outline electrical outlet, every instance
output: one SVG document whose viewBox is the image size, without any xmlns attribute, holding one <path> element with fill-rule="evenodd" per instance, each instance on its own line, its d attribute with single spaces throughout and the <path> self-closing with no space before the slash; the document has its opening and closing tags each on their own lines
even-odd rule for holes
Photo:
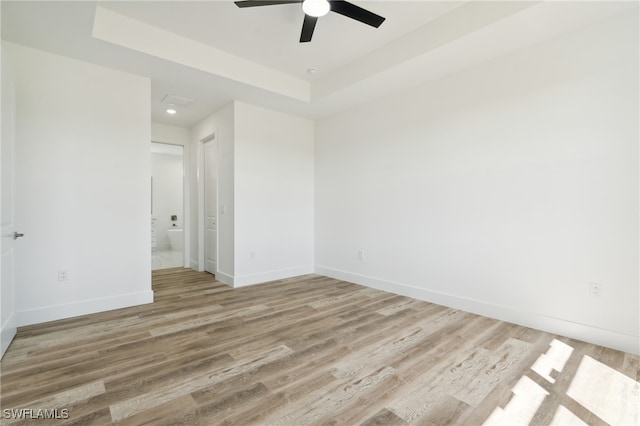
<svg viewBox="0 0 640 426">
<path fill-rule="evenodd" d="M 603 289 L 603 284 L 599 283 L 592 283 L 594 282 L 590 283 L 590 295 L 594 297 L 599 297 L 602 295 Z"/>
<path fill-rule="evenodd" d="M 364 250 L 363 249 L 359 249 L 357 255 L 358 255 L 358 259 L 360 260 L 364 260 L 365 258 Z"/>
<path fill-rule="evenodd" d="M 68 281 L 69 279 L 69 275 L 68 270 L 62 269 L 60 270 L 58 270 L 58 281 Z"/>
</svg>

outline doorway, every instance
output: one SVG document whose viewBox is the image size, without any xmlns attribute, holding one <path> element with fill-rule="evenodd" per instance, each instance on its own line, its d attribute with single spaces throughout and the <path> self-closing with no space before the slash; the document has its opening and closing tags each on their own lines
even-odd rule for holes
<svg viewBox="0 0 640 426">
<path fill-rule="evenodd" d="M 185 220 L 183 199 L 184 175 L 184 151 L 183 146 L 155 142 L 151 142 L 151 234 L 152 270 L 180 267 L 184 266 L 185 236 Z"/>
</svg>

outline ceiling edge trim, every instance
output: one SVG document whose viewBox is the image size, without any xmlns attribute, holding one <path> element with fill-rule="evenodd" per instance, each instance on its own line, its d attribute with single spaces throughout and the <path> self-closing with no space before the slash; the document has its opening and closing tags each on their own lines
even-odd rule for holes
<svg viewBox="0 0 640 426">
<path fill-rule="evenodd" d="M 310 102 L 311 86 L 309 82 L 230 54 L 218 49 L 127 17 L 98 6 L 95 13 L 92 36 L 101 40 L 215 75 L 265 90 L 300 101 Z"/>
</svg>

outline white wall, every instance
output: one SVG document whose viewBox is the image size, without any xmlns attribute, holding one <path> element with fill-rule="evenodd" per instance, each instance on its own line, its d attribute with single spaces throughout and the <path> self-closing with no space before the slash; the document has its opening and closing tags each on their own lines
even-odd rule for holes
<svg viewBox="0 0 640 426">
<path fill-rule="evenodd" d="M 191 128 L 193 159 L 192 166 L 191 189 L 199 194 L 198 200 L 192 200 L 192 211 L 202 212 L 203 186 L 199 178 L 202 174 L 202 139 L 214 133 L 217 145 L 218 163 L 218 279 L 235 287 L 313 272 L 314 147 L 314 121 L 238 102 L 233 102 Z M 192 256 L 192 265 L 203 269 L 202 244 L 192 243 L 192 253 L 201 253 L 197 260 Z M 198 233 L 192 232 L 193 241 L 205 232 L 202 225 Z M 199 214 L 192 214 L 191 219 L 200 223 Z"/>
<path fill-rule="evenodd" d="M 639 278 L 638 27 L 637 16 L 618 18 L 503 57 L 397 95 L 318 122 L 317 126 L 316 157 L 316 271 L 324 274 L 633 352 L 639 353 Z M 602 296 L 590 297 L 589 282 L 603 283 Z M 358 250 L 364 250 L 364 260 L 358 260 Z"/>
<path fill-rule="evenodd" d="M 310 120 L 242 103 L 235 102 L 235 273 L 234 286 L 251 284 L 313 272 L 314 168 L 314 122 Z"/>
<path fill-rule="evenodd" d="M 17 117 L 16 128 L 16 226 L 27 235 L 16 249 L 16 296 L 19 326 L 153 301 L 151 286 L 150 235 L 150 83 L 147 79 L 14 44 L 2 42 L 16 70 Z M 67 269 L 69 281 L 58 282 L 59 269 Z"/>
<path fill-rule="evenodd" d="M 204 187 L 202 170 L 204 163 L 204 152 L 201 140 L 215 134 L 215 142 L 217 146 L 218 162 L 218 212 L 217 225 L 218 243 L 217 278 L 228 284 L 232 284 L 235 271 L 234 256 L 234 131 L 234 104 L 230 103 L 191 128 L 191 179 L 190 192 L 198 195 L 192 197 L 190 220 L 199 226 L 192 226 L 191 235 L 191 266 L 196 269 L 204 270 L 204 240 L 199 237 L 204 235 L 204 224 L 201 218 L 201 214 L 204 210 Z M 224 205 L 224 214 L 220 209 Z"/>
<path fill-rule="evenodd" d="M 189 129 L 177 126 L 173 126 L 152 122 L 151 125 L 151 137 L 152 141 L 169 144 L 184 146 L 190 144 L 190 133 Z"/>
<path fill-rule="evenodd" d="M 184 220 L 183 207 L 183 155 L 177 155 L 158 153 L 151 153 L 151 172 L 153 179 L 153 191 L 152 196 L 153 210 L 152 215 L 156 220 L 156 240 L 158 249 L 166 249 L 170 248 L 170 244 L 166 230 L 173 228 L 183 229 Z M 177 220 L 172 222 L 171 218 L 173 215 L 177 216 Z"/>
</svg>

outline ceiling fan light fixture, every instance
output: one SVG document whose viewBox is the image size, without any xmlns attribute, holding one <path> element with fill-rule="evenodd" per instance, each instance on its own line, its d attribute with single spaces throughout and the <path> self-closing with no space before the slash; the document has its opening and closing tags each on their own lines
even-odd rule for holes
<svg viewBox="0 0 640 426">
<path fill-rule="evenodd" d="M 331 6 L 327 0 L 303 0 L 302 7 L 305 14 L 314 17 L 320 17 L 326 15 L 330 10 Z"/>
<path fill-rule="evenodd" d="M 377 28 L 385 21 L 385 18 L 370 11 L 362 8 L 345 0 L 238 0 L 234 2 L 236 6 L 241 8 L 278 5 L 287 4 L 301 4 L 303 10 L 305 14 L 299 41 L 303 44 L 311 41 L 318 19 L 330 12 L 334 12 L 372 27 Z"/>
</svg>

